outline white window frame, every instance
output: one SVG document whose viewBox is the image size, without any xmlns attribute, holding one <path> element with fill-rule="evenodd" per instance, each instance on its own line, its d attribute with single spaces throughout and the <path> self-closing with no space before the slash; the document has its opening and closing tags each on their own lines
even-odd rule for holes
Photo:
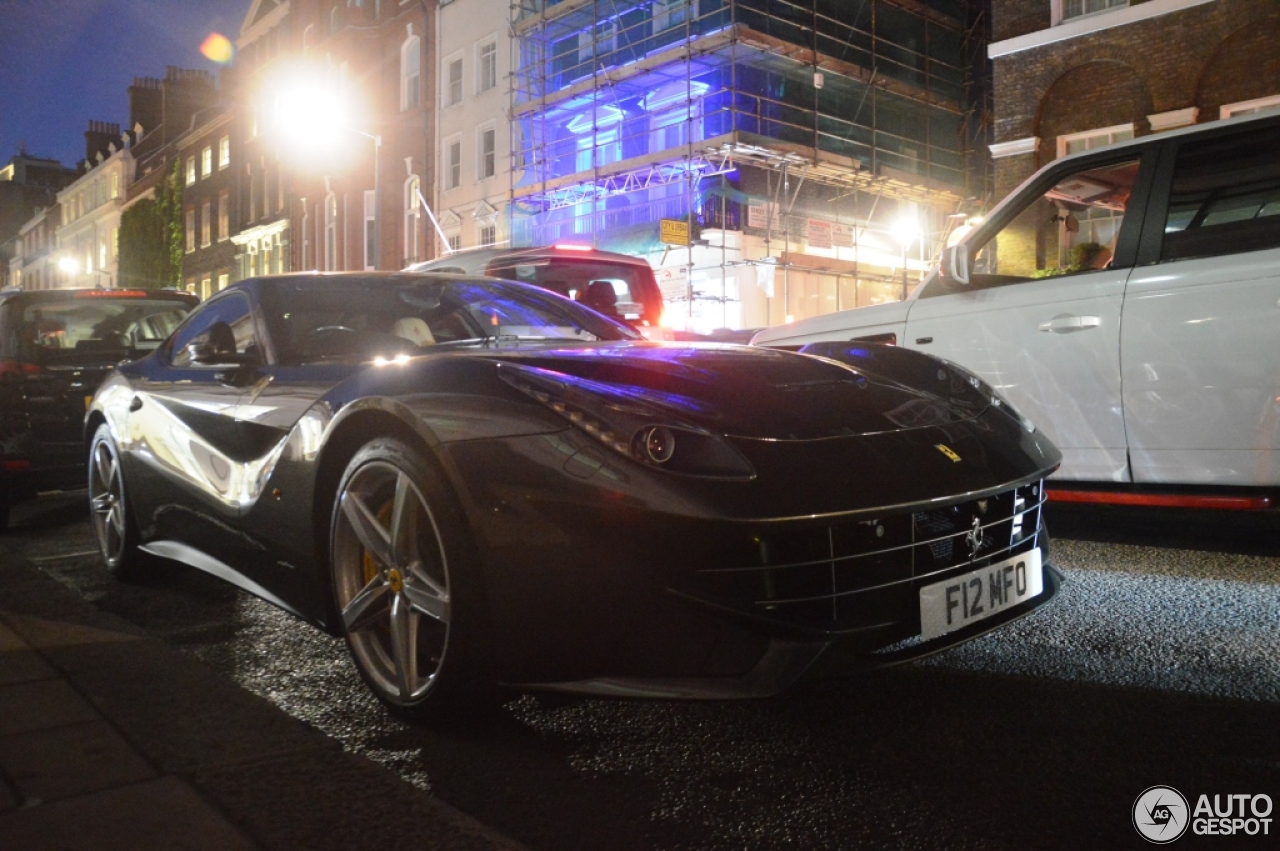
<svg viewBox="0 0 1280 851">
<path fill-rule="evenodd" d="M 1259 112 L 1280 108 L 1280 94 L 1264 97 L 1220 106 L 1220 118 L 1227 118 L 1239 115 L 1253 114 Z"/>
<path fill-rule="evenodd" d="M 230 166 L 231 161 L 230 144 L 230 135 L 224 135 L 219 140 L 219 162 L 218 169 L 222 170 Z"/>
<path fill-rule="evenodd" d="M 475 66 L 476 70 L 475 79 L 476 93 L 480 94 L 497 88 L 498 82 L 497 41 L 496 36 L 490 36 L 478 43 L 475 48 Z M 485 49 L 491 49 L 491 52 L 486 60 Z"/>
<path fill-rule="evenodd" d="M 337 195 L 331 191 L 326 194 L 324 202 L 324 267 L 323 271 L 335 271 L 337 262 Z"/>
<path fill-rule="evenodd" d="M 185 253 L 191 253 L 195 251 L 196 245 L 195 219 L 196 213 L 194 206 L 187 208 L 184 215 L 185 235 Z"/>
<path fill-rule="evenodd" d="M 1103 7 L 1090 11 L 1086 11 L 1066 17 L 1066 4 L 1069 0 L 1050 0 L 1051 12 L 1051 26 L 1056 26 L 1065 22 L 1078 20 L 1129 6 L 1132 0 L 1081 0 L 1082 5 L 1090 3 L 1106 3 Z"/>
<path fill-rule="evenodd" d="M 196 164 L 196 159 L 194 155 L 191 155 L 186 158 L 185 165 L 185 185 L 188 186 L 194 185 L 197 179 Z"/>
<path fill-rule="evenodd" d="M 689 0 L 653 0 L 652 7 L 652 30 L 654 34 L 660 33 L 677 24 L 684 23 L 689 15 Z"/>
<path fill-rule="evenodd" d="M 411 35 L 402 44 L 400 50 L 400 110 L 405 111 L 415 108 L 421 103 L 421 40 L 417 35 Z"/>
<path fill-rule="evenodd" d="M 497 136 L 496 123 L 492 121 L 476 126 L 476 180 L 485 180 L 495 177 L 497 173 Z M 491 135 L 491 144 L 489 150 L 485 149 L 485 140 L 486 134 Z"/>
<path fill-rule="evenodd" d="M 441 102 L 446 107 L 454 106 L 462 102 L 464 95 L 464 85 L 465 73 L 463 65 L 463 53 L 459 51 L 445 58 L 442 63 L 441 80 Z M 450 75 L 456 66 L 458 76 L 455 82 Z"/>
<path fill-rule="evenodd" d="M 230 213 L 229 207 L 230 195 L 229 191 L 224 191 L 219 194 L 218 199 L 218 230 L 217 241 L 221 242 L 229 239 Z"/>
<path fill-rule="evenodd" d="M 377 229 L 376 190 L 370 189 L 363 192 L 363 225 L 362 234 L 364 265 L 366 272 L 376 269 L 377 253 L 377 247 L 375 243 L 375 236 Z"/>
<path fill-rule="evenodd" d="M 200 244 L 202 248 L 212 245 L 212 201 L 207 199 L 201 204 L 201 239 Z"/>
<path fill-rule="evenodd" d="M 458 189 L 461 185 L 461 161 L 462 141 L 461 134 L 453 134 L 443 140 L 442 149 L 442 175 L 445 190 Z"/>
<path fill-rule="evenodd" d="M 1067 155 L 1067 150 L 1070 143 L 1079 141 L 1106 138 L 1098 144 L 1087 144 L 1083 150 L 1091 150 L 1120 141 L 1133 140 L 1135 127 L 1133 123 L 1128 123 L 1057 136 L 1057 154 L 1059 158 Z"/>
<path fill-rule="evenodd" d="M 404 225 L 403 244 L 406 264 L 419 260 L 419 252 L 421 213 L 417 198 L 417 194 L 420 189 L 420 178 L 416 175 L 410 175 L 404 183 L 403 201 L 404 205 Z"/>
<path fill-rule="evenodd" d="M 496 244 L 497 236 L 497 228 L 495 223 L 479 223 L 477 226 L 477 245 L 481 247 L 488 247 Z"/>
<path fill-rule="evenodd" d="M 201 179 L 206 179 L 212 175 L 213 168 L 212 145 L 204 147 L 201 154 L 201 164 L 202 170 Z"/>
</svg>

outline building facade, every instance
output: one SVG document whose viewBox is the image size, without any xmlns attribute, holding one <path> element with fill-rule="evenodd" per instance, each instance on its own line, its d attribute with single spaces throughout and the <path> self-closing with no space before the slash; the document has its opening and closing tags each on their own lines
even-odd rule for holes
<svg viewBox="0 0 1280 851">
<path fill-rule="evenodd" d="M 233 112 L 220 108 L 196 116 L 191 131 L 175 140 L 174 154 L 180 165 L 179 173 L 183 188 L 184 252 L 182 266 L 182 280 L 187 290 L 205 299 L 242 277 L 237 245 L 231 238 L 240 232 L 232 227 L 238 220 L 238 185 L 231 142 Z"/>
<path fill-rule="evenodd" d="M 995 112 L 994 143 L 996 198 L 1003 197 L 1033 172 L 1056 157 L 1127 138 L 1264 109 L 1280 107 L 1280 54 L 1273 48 L 1280 36 L 1280 5 L 1254 0 L 994 0 L 992 7 L 993 40 L 989 48 L 994 70 Z"/>
<path fill-rule="evenodd" d="M 762 326 L 902 297 L 921 275 L 974 190 L 967 179 L 973 127 L 982 101 L 968 59 L 983 36 L 977 5 L 958 0 L 836 2 L 832 0 L 652 0 L 648 2 L 526 2 L 514 6 L 512 241 L 518 245 L 576 239 L 650 258 L 663 284 L 671 325 L 697 330 Z"/>
<path fill-rule="evenodd" d="M 60 218 L 57 234 L 58 265 L 65 273 L 65 286 L 113 288 L 117 282 L 119 259 L 119 234 L 122 210 L 134 171 L 135 160 L 131 149 L 136 139 L 133 133 L 122 133 L 118 124 L 91 120 L 85 134 L 87 155 L 82 165 L 83 174 L 57 194 Z"/>
<path fill-rule="evenodd" d="M 435 148 L 438 153 L 438 178 L 434 185 L 434 209 L 440 229 L 436 236 L 437 253 L 464 248 L 511 244 L 511 129 L 506 117 L 512 92 L 510 71 L 513 45 L 508 20 L 511 15 L 511 0 L 456 0 L 440 6 L 439 36 L 434 52 L 437 81 L 438 125 Z"/>
<path fill-rule="evenodd" d="M 22 287 L 21 274 L 24 262 L 19 255 L 28 244 L 23 232 L 42 234 L 44 226 L 38 223 L 47 217 L 47 210 L 55 204 L 56 193 L 76 178 L 76 171 L 50 159 L 30 156 L 23 150 L 10 159 L 8 164 L 0 168 L 0 287 L 13 285 Z"/>
<path fill-rule="evenodd" d="M 56 202 L 49 207 L 40 209 L 20 228 L 16 237 L 12 258 L 9 264 L 9 284 L 28 290 L 52 289 L 58 286 L 65 275 L 58 269 L 57 242 L 57 231 L 60 221 L 60 210 Z"/>
</svg>

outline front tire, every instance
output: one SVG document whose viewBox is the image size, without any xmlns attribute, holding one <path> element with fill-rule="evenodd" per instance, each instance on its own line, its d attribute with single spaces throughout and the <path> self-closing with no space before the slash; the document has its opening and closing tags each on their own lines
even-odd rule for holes
<svg viewBox="0 0 1280 851">
<path fill-rule="evenodd" d="M 386 438 L 371 441 L 351 459 L 338 488 L 331 520 L 331 571 L 335 604 L 347 643 L 360 674 L 377 697 L 400 714 L 419 717 L 464 706 L 486 691 L 477 681 L 482 622 L 481 604 L 470 540 L 460 509 L 437 467 L 418 451 L 397 440 Z"/>
<path fill-rule="evenodd" d="M 96 431 L 90 449 L 88 471 L 88 493 L 90 513 L 103 562 L 108 571 L 121 580 L 131 581 L 143 578 L 147 567 L 147 556 L 139 548 L 138 531 L 131 512 L 118 449 L 107 426 L 104 422 Z"/>
</svg>

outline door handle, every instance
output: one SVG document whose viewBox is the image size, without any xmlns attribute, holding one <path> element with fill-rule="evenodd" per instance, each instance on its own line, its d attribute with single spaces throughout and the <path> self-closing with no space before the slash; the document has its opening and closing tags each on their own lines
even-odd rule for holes
<svg viewBox="0 0 1280 851">
<path fill-rule="evenodd" d="M 1042 332 L 1057 333 L 1070 333 L 1100 326 L 1101 321 L 1099 316 L 1077 316 L 1062 314 L 1038 325 L 1038 330 Z"/>
<path fill-rule="evenodd" d="M 135 412 L 141 409 L 143 402 L 141 396 L 135 395 L 131 401 L 128 408 L 129 412 Z"/>
</svg>

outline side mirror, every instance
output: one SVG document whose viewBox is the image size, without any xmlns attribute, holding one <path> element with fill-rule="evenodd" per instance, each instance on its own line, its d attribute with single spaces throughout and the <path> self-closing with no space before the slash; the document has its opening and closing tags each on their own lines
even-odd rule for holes
<svg viewBox="0 0 1280 851">
<path fill-rule="evenodd" d="M 947 247 L 943 252 L 940 261 L 940 275 L 946 280 L 963 285 L 968 285 L 970 281 L 970 255 L 968 247 L 963 243 Z"/>
<path fill-rule="evenodd" d="M 235 352 L 228 352 L 223 350 L 215 344 L 208 342 L 190 344 L 187 348 L 190 363 L 201 366 L 241 366 L 255 363 L 256 359 L 252 355 Z"/>
</svg>

